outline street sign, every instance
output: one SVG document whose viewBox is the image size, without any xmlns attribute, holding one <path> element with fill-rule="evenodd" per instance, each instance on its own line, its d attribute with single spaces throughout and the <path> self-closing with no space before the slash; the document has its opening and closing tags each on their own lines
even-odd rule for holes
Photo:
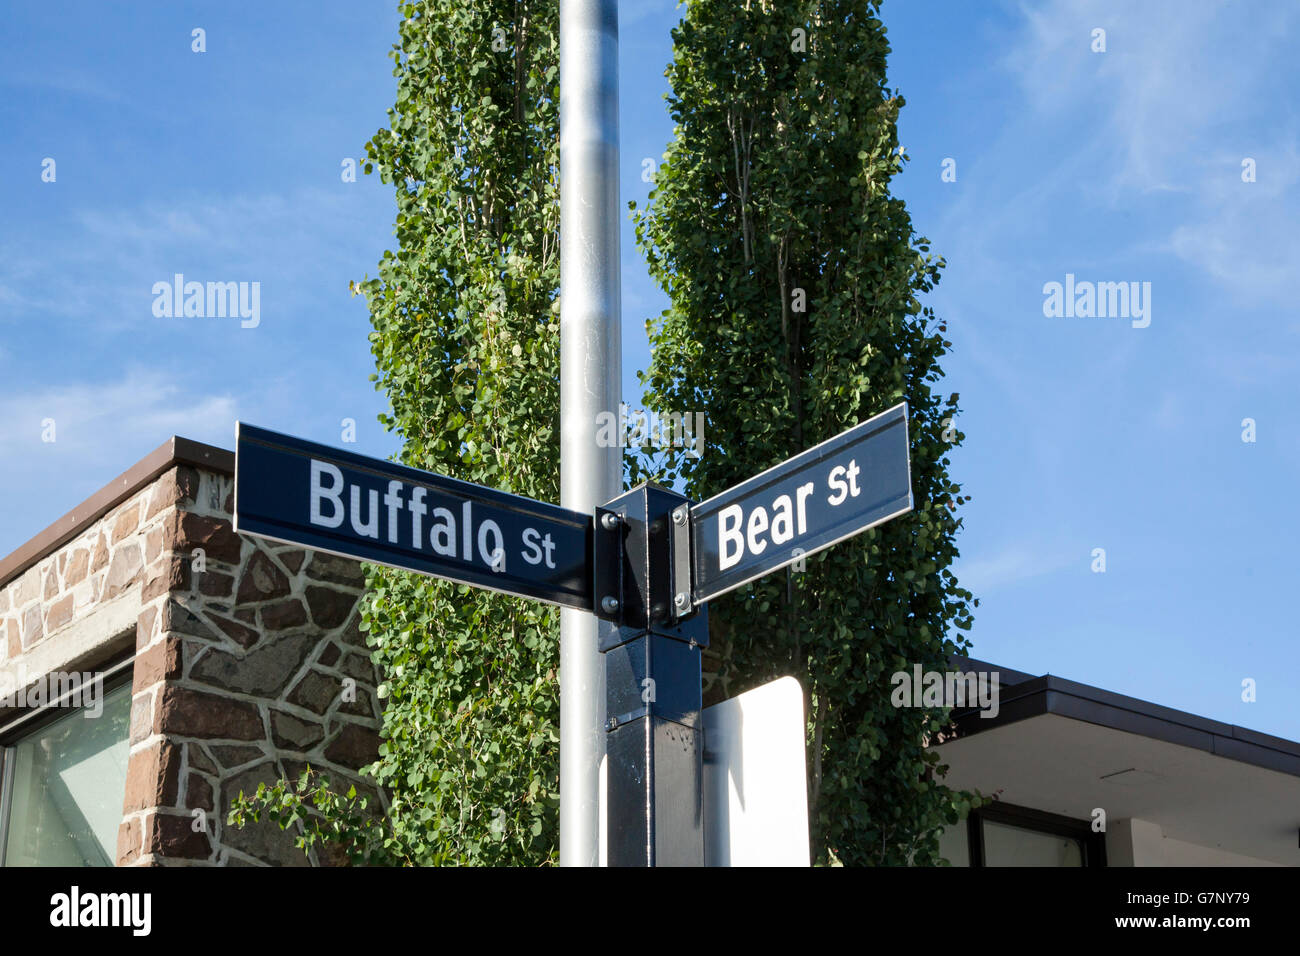
<svg viewBox="0 0 1300 956">
<path fill-rule="evenodd" d="M 592 517 L 536 500 L 337 449 L 240 423 L 236 431 L 234 530 L 316 550 L 436 576 L 462 583 L 588 611 L 592 610 Z"/>
<path fill-rule="evenodd" d="M 902 403 L 691 508 L 693 604 L 699 604 L 912 509 L 906 402 Z"/>
<path fill-rule="evenodd" d="M 797 683 L 786 678 L 713 708 L 701 708 L 701 648 L 708 644 L 706 601 L 912 509 L 907 412 L 904 402 L 698 505 L 669 490 L 642 485 L 596 508 L 595 516 L 243 424 L 236 425 L 234 531 L 591 612 L 602 618 L 596 646 L 603 666 L 582 686 L 584 707 L 603 713 L 601 738 L 582 752 L 609 752 L 593 769 L 592 841 L 602 834 L 590 857 L 619 865 L 808 865 L 807 816 L 803 770 L 803 699 Z"/>
</svg>

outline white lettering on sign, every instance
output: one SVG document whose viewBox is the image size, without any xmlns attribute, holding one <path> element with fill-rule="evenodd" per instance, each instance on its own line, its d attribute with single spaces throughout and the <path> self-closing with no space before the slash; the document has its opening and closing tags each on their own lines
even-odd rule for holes
<svg viewBox="0 0 1300 956">
<path fill-rule="evenodd" d="M 394 480 L 389 482 L 387 492 L 383 498 L 387 511 L 387 540 L 391 543 L 398 542 L 397 513 L 403 506 L 401 495 L 402 483 Z"/>
<path fill-rule="evenodd" d="M 719 512 L 718 519 L 719 545 L 719 567 L 724 570 L 738 562 L 743 552 L 743 538 L 738 530 L 744 510 L 738 505 L 731 505 Z M 728 547 L 732 544 L 736 545 L 734 551 Z"/>
<path fill-rule="evenodd" d="M 333 530 L 348 522 L 357 535 L 378 539 L 383 536 L 389 544 L 408 544 L 402 533 L 402 511 L 410 512 L 410 545 L 422 551 L 426 543 L 439 556 L 471 561 L 478 560 L 499 574 L 507 569 L 507 544 L 503 530 L 497 522 L 489 518 L 478 523 L 476 534 L 473 502 L 462 502 L 459 529 L 456 515 L 446 507 L 430 507 L 426 502 L 428 488 L 416 485 L 406 497 L 407 486 L 399 480 L 389 480 L 385 494 L 355 485 L 347 486 L 339 467 L 313 458 L 310 463 L 310 523 Z M 528 565 L 557 569 L 553 534 L 527 526 L 521 533 L 523 548 L 519 554 Z"/>
<path fill-rule="evenodd" d="M 408 507 L 412 514 L 412 543 L 416 549 L 422 549 L 422 519 L 427 513 L 427 509 L 423 502 L 427 489 L 420 487 L 416 487 L 413 492 Z"/>
<path fill-rule="evenodd" d="M 434 523 L 430 530 L 430 544 L 434 551 L 441 556 L 455 557 L 456 549 L 455 518 L 447 508 L 438 507 L 433 510 Z"/>
<path fill-rule="evenodd" d="M 345 518 L 341 495 L 344 483 L 340 470 L 335 466 L 312 459 L 311 464 L 311 506 L 310 519 L 312 523 L 328 528 L 338 528 Z M 327 517 L 321 513 L 321 505 L 326 499 L 332 504 L 331 514 Z M 324 487 L 321 482 L 322 475 L 329 475 L 332 480 L 329 488 Z"/>
<path fill-rule="evenodd" d="M 526 550 L 522 552 L 522 558 L 531 565 L 537 565 L 544 560 L 547 568 L 555 568 L 553 553 L 555 544 L 549 532 L 543 538 L 535 528 L 527 528 L 523 533 L 522 537 Z"/>
<path fill-rule="evenodd" d="M 489 519 L 480 525 L 477 539 L 480 558 L 496 572 L 503 572 L 505 568 L 505 560 L 504 539 L 500 529 L 496 522 Z M 470 503 L 465 504 L 468 528 Z M 493 540 L 493 546 L 489 547 L 487 541 L 489 534 Z"/>
<path fill-rule="evenodd" d="M 843 466 L 837 466 L 831 470 L 828 481 L 833 493 L 827 498 L 829 505 L 838 506 L 849 496 L 857 497 L 861 492 L 857 485 L 857 476 L 860 472 L 855 460 L 851 460 L 847 469 Z M 848 479 L 847 485 L 845 481 L 846 475 Z"/>
<path fill-rule="evenodd" d="M 378 502 L 379 496 L 376 490 L 370 489 L 368 494 L 369 502 L 369 520 L 361 522 L 361 511 L 360 496 L 362 488 L 354 484 L 351 488 L 351 499 L 350 518 L 353 529 L 357 534 L 373 538 L 378 538 Z"/>
<path fill-rule="evenodd" d="M 779 495 L 767 506 L 760 504 L 751 505 L 747 516 L 743 504 L 733 504 L 717 512 L 719 569 L 723 571 L 737 564 L 747 555 L 760 556 L 770 544 L 782 545 L 807 532 L 807 500 L 815 491 L 815 483 L 811 481 L 796 488 L 794 502 L 787 493 Z M 861 471 L 854 458 L 846 465 L 836 465 L 827 476 L 828 491 L 827 502 L 833 508 L 860 495 L 862 490 L 858 482 Z"/>
</svg>

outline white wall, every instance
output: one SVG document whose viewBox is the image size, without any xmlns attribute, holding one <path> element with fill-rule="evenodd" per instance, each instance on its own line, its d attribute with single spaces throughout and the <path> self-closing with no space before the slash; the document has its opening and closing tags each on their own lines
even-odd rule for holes
<svg viewBox="0 0 1300 956">
<path fill-rule="evenodd" d="M 1106 836 L 1107 866 L 1115 867 L 1277 866 L 1281 864 L 1216 848 L 1167 837 L 1158 823 L 1138 819 L 1109 821 Z M 942 832 L 939 843 L 940 853 L 954 866 L 970 866 L 966 823 L 964 821 Z"/>
<path fill-rule="evenodd" d="M 1107 861 L 1109 866 L 1168 867 L 1191 866 L 1276 866 L 1281 864 L 1220 849 L 1167 837 L 1159 824 L 1134 818 L 1109 822 L 1106 838 Z"/>
</svg>

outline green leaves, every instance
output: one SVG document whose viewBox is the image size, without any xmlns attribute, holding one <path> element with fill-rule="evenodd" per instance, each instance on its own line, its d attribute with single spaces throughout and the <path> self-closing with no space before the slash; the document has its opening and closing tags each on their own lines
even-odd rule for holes
<svg viewBox="0 0 1300 956">
<path fill-rule="evenodd" d="M 948 574 L 960 522 L 948 508 L 930 509 L 928 503 L 957 497 L 942 460 L 944 420 L 957 414 L 956 398 L 941 403 L 927 384 L 941 377 L 940 360 L 949 347 L 919 303 L 937 280 L 940 262 L 927 260 L 903 204 L 890 195 L 890 180 L 902 167 L 895 128 L 901 101 L 885 86 L 886 38 L 869 0 L 793 0 L 779 4 L 738 4 L 731 0 L 691 0 L 674 45 L 669 103 L 676 130 L 647 205 L 631 209 L 639 244 L 671 307 L 648 325 L 653 360 L 642 376 L 648 406 L 657 412 L 705 410 L 707 446 L 701 458 L 669 453 L 633 462 L 633 477 L 681 478 L 688 495 L 704 499 L 898 402 L 909 400 L 916 511 L 809 560 L 806 572 L 771 576 L 710 605 L 709 700 L 730 696 L 780 675 L 795 674 L 807 692 L 809 775 L 815 846 L 823 863 L 929 862 L 937 851 L 936 832 L 951 822 L 952 798 L 934 778 L 925 743 L 931 724 L 945 721 L 945 712 L 891 706 L 889 675 L 903 666 L 945 670 L 949 653 L 964 647 L 970 597 Z M 790 25 L 807 24 L 807 52 L 790 51 Z M 794 289 L 803 289 L 806 308 L 796 311 Z"/>
<path fill-rule="evenodd" d="M 369 303 L 376 386 L 391 404 L 381 423 L 402 438 L 402 462 L 545 500 L 558 501 L 558 410 L 559 328 L 553 314 L 559 286 L 558 127 L 558 1 L 503 4 L 494 0 L 420 0 L 402 4 L 401 36 L 394 55 L 397 107 L 367 145 L 367 164 L 394 186 L 396 247 L 383 254 L 375 276 L 353 284 Z M 548 864 L 558 857 L 558 613 L 541 605 L 384 568 L 370 567 L 361 624 L 380 672 L 384 719 L 380 755 L 369 771 L 388 796 L 387 810 L 369 817 L 318 778 L 306 787 L 281 785 L 271 799 L 282 807 L 313 805 L 323 824 L 309 827 L 307 839 L 353 847 L 358 862 L 413 864 Z M 510 50 L 486 55 L 496 25 L 510 38 Z"/>
</svg>

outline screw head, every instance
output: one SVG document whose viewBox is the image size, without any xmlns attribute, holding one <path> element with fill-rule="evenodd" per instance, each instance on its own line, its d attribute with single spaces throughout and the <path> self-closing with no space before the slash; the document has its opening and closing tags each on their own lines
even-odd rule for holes
<svg viewBox="0 0 1300 956">
<path fill-rule="evenodd" d="M 614 614 L 619 610 L 620 603 L 616 597 L 606 595 L 601 600 L 601 607 L 604 612 L 608 614 Z"/>
<path fill-rule="evenodd" d="M 685 523 L 687 516 L 687 512 L 684 507 L 678 509 L 673 512 L 672 517 L 674 524 L 681 525 Z"/>
<path fill-rule="evenodd" d="M 607 530 L 612 531 L 617 529 L 621 523 L 619 516 L 613 513 L 605 513 L 602 517 L 601 522 L 603 527 Z"/>
<path fill-rule="evenodd" d="M 679 592 L 674 599 L 674 605 L 679 611 L 684 610 L 689 607 L 690 601 L 689 595 L 685 592 Z"/>
</svg>

